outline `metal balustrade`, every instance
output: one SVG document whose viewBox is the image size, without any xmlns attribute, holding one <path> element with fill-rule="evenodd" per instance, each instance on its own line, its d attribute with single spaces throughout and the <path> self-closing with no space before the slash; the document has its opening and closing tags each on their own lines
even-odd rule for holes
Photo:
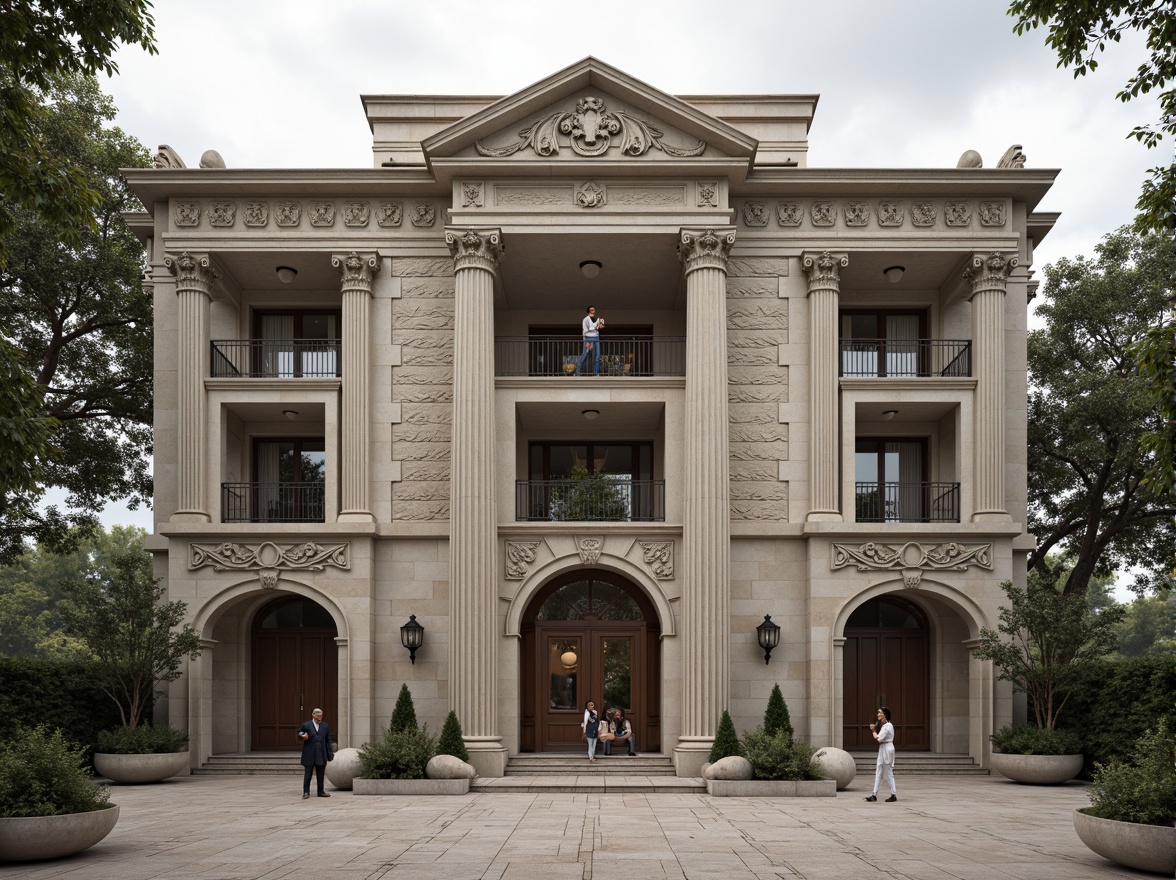
<svg viewBox="0 0 1176 880">
<path fill-rule="evenodd" d="M 222 522 L 229 523 L 245 522 L 260 523 L 321 523 L 325 521 L 325 485 L 321 482 L 278 482 L 274 483 L 223 483 L 221 500 Z"/>
<path fill-rule="evenodd" d="M 665 521 L 665 481 L 618 479 L 599 480 L 554 479 L 550 480 L 516 480 L 516 521 L 581 521 L 660 522 Z"/>
<path fill-rule="evenodd" d="M 570 376 L 576 374 L 576 366 L 585 348 L 581 336 L 542 336 L 500 337 L 495 338 L 495 376 Z M 600 375 L 624 377 L 653 376 L 685 376 L 685 337 L 605 336 L 600 341 Z M 590 355 L 585 361 L 585 373 L 593 372 L 593 360 Z"/>
<path fill-rule="evenodd" d="M 845 377 L 971 377 L 971 342 L 967 340 L 950 340 L 840 339 L 840 376 Z"/>
<path fill-rule="evenodd" d="M 284 340 L 266 339 L 262 340 L 212 340 L 211 345 L 211 374 L 213 378 L 230 377 L 259 378 L 335 378 L 341 376 L 341 339 L 310 339 Z"/>
<path fill-rule="evenodd" d="M 940 482 L 896 483 L 856 482 L 855 488 L 856 522 L 958 523 L 960 519 L 960 484 Z"/>
</svg>

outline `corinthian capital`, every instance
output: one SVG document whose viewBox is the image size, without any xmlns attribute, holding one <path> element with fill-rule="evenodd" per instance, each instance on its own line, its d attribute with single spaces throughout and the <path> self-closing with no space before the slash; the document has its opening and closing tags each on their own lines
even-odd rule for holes
<svg viewBox="0 0 1176 880">
<path fill-rule="evenodd" d="M 735 227 L 681 228 L 677 251 L 680 262 L 684 265 L 686 274 L 701 268 L 717 268 L 726 271 L 730 253 L 735 241 L 736 232 Z"/>
<path fill-rule="evenodd" d="M 446 227 L 445 239 L 454 260 L 456 269 L 479 268 L 492 272 L 496 271 L 505 250 L 500 229 Z"/>
<path fill-rule="evenodd" d="M 848 254 L 824 251 L 819 253 L 813 252 L 804 252 L 801 257 L 801 265 L 808 278 L 808 288 L 810 294 L 818 290 L 840 291 L 840 269 L 848 266 Z"/>
<path fill-rule="evenodd" d="M 348 254 L 337 254 L 332 256 L 331 265 L 340 272 L 342 291 L 350 290 L 371 293 L 372 279 L 379 269 L 379 257 L 373 253 L 365 253 L 361 254 L 353 251 Z"/>
<path fill-rule="evenodd" d="M 1006 289 L 1008 277 L 1019 262 L 1018 257 L 999 253 L 984 254 L 973 253 L 963 274 L 964 279 L 971 284 L 971 297 L 981 292 L 995 290 L 1003 293 Z"/>
<path fill-rule="evenodd" d="M 185 251 L 178 255 L 170 254 L 165 255 L 164 264 L 168 271 L 175 276 L 177 292 L 184 291 L 195 291 L 211 297 L 215 283 L 222 276 L 208 254 L 193 254 Z"/>
</svg>

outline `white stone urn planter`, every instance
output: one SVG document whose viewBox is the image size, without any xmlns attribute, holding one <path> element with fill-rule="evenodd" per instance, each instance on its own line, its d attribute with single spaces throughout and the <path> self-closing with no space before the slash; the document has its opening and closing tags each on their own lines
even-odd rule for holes
<svg viewBox="0 0 1176 880">
<path fill-rule="evenodd" d="M 462 795 L 469 793 L 470 778 L 452 779 L 421 779 L 405 780 L 371 779 L 358 777 L 353 780 L 352 789 L 354 795 L 391 795 L 395 796 Z"/>
<path fill-rule="evenodd" d="M 1171 826 L 1159 826 L 1109 820 L 1089 815 L 1085 809 L 1074 810 L 1073 821 L 1075 830 L 1082 842 L 1090 849 L 1104 858 L 1133 869 L 1171 876 L 1176 872 L 1176 833 Z"/>
<path fill-rule="evenodd" d="M 713 796 L 734 797 L 836 797 L 836 781 L 831 779 L 792 781 L 713 779 L 707 779 L 706 784 L 708 794 Z"/>
<path fill-rule="evenodd" d="M 94 753 L 93 758 L 96 773 L 116 784 L 142 784 L 158 782 L 179 775 L 190 775 L 189 751 L 180 752 L 135 754 Z"/>
<path fill-rule="evenodd" d="M 119 806 L 109 803 L 105 808 L 88 812 L 36 817 L 0 818 L 0 861 L 27 861 L 59 858 L 75 854 L 91 847 L 107 836 L 119 819 Z"/>
<path fill-rule="evenodd" d="M 993 752 L 991 756 L 992 768 L 1005 777 L 1015 782 L 1027 784 L 1059 784 L 1075 778 L 1083 769 L 1084 755 L 1024 755 Z"/>
</svg>

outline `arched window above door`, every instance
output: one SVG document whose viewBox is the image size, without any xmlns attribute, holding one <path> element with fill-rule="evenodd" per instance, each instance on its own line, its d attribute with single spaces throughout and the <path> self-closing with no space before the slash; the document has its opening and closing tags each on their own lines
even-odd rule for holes
<svg viewBox="0 0 1176 880">
<path fill-rule="evenodd" d="M 312 600 L 300 597 L 280 599 L 263 608 L 256 621 L 256 628 L 262 630 L 285 629 L 335 629 L 335 621 L 327 610 Z"/>
<path fill-rule="evenodd" d="M 880 597 L 866 602 L 852 613 L 846 623 L 846 628 L 884 628 L 907 629 L 926 629 L 927 625 L 923 613 L 912 604 L 902 600 L 886 597 Z"/>
<path fill-rule="evenodd" d="M 567 583 L 554 591 L 543 603 L 538 612 L 536 619 L 542 621 L 603 620 L 608 621 L 639 621 L 644 619 L 644 614 L 636 601 L 621 587 L 603 580 L 588 578 Z"/>
</svg>

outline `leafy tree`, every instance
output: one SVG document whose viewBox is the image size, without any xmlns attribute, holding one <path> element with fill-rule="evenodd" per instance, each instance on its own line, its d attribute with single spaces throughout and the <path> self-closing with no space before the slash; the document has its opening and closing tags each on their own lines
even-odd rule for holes
<svg viewBox="0 0 1176 880">
<path fill-rule="evenodd" d="M 1151 597 L 1140 597 L 1126 606 L 1124 617 L 1115 628 L 1118 645 L 1118 652 L 1125 657 L 1139 657 L 1176 652 L 1176 607 L 1163 599 Z"/>
<path fill-rule="evenodd" d="M 107 564 L 88 573 L 83 580 L 66 585 L 67 600 L 59 605 L 66 631 L 81 641 L 93 660 L 95 681 L 119 708 L 122 725 L 134 729 L 142 719 L 144 711 L 157 694 L 156 683 L 177 680 L 183 658 L 195 659 L 202 651 L 196 632 L 188 625 L 180 626 L 187 606 L 181 601 L 164 602 L 164 588 L 153 578 L 150 558 L 140 550 L 121 550 L 114 553 Z"/>
<path fill-rule="evenodd" d="M 724 709 L 709 756 L 709 761 L 713 763 L 726 757 L 733 756 L 743 756 L 744 752 L 737 735 L 731 718 L 728 711 Z"/>
<path fill-rule="evenodd" d="M 1159 423 L 1153 428 L 1144 432 L 1141 443 L 1143 449 L 1150 458 L 1147 473 L 1143 481 L 1157 496 L 1170 496 L 1176 493 L 1176 298 L 1170 301 L 1168 313 L 1162 323 L 1148 330 L 1143 339 L 1134 346 L 1133 352 L 1139 362 L 1140 373 L 1147 382 L 1150 396 L 1160 415 Z"/>
<path fill-rule="evenodd" d="M 790 737 L 795 733 L 790 720 L 790 715 L 778 684 L 774 684 L 765 712 L 763 724 L 763 732 L 771 738 L 781 731 L 786 732 Z"/>
<path fill-rule="evenodd" d="M 1000 585 L 1010 604 L 1000 606 L 998 631 L 981 628 L 979 647 L 972 653 L 979 659 L 992 661 L 999 671 L 997 679 L 1011 682 L 1017 690 L 1026 694 L 1033 709 L 1038 730 L 1052 731 L 1084 664 L 1108 653 L 1115 645 L 1114 627 L 1121 615 L 1121 609 L 1108 609 L 1097 615 L 1090 611 L 1084 595 L 1068 595 L 1058 589 L 1055 583 L 1031 571 L 1026 589 L 1015 587 L 1008 580 Z"/>
<path fill-rule="evenodd" d="M 418 725 L 413 700 L 407 684 L 403 683 L 395 706 L 390 721 L 389 731 L 394 734 L 417 731 Z"/>
<path fill-rule="evenodd" d="M 437 754 L 451 755 L 465 762 L 469 762 L 469 753 L 464 744 L 462 730 L 455 711 L 451 710 L 444 723 L 437 745 Z"/>
<path fill-rule="evenodd" d="M 558 521 L 617 521 L 629 519 L 629 505 L 624 491 L 609 475 L 599 472 L 590 472 L 586 467 L 576 465 L 572 468 L 567 476 L 552 491 L 551 518 Z"/>
<path fill-rule="evenodd" d="M 1066 559 L 1070 570 L 1063 584 L 1066 594 L 1084 595 L 1091 577 L 1138 566 L 1150 575 L 1154 587 L 1176 564 L 1176 495 L 1162 495 L 1142 482 L 1151 462 L 1140 440 L 1145 431 L 1160 429 L 1162 417 L 1130 349 L 1160 318 L 1172 294 L 1172 280 L 1176 275 L 1176 254 L 1160 235 L 1136 236 L 1125 227 L 1108 236 L 1096 247 L 1097 259 L 1063 259 L 1045 268 L 1044 302 L 1037 309 L 1047 326 L 1029 333 L 1028 352 L 1030 387 L 1028 414 L 1029 531 L 1037 536 L 1037 548 L 1028 558 L 1029 567 L 1052 579 L 1058 572 L 1052 558 Z M 1141 591 L 1147 587 L 1146 575 L 1136 581 Z"/>
<path fill-rule="evenodd" d="M 128 499 L 132 507 L 149 501 L 152 400 L 152 307 L 141 281 L 144 265 L 143 250 L 122 219 L 122 214 L 140 207 L 117 169 L 148 164 L 148 153 L 140 143 L 110 124 L 116 109 L 91 78 L 65 78 L 38 93 L 45 110 L 31 123 L 49 166 L 79 168 L 94 199 L 87 215 L 93 223 L 79 227 L 74 243 L 65 243 L 42 213 L 0 198 L 11 221 L 3 237 L 8 262 L 0 268 L 0 321 L 4 341 L 0 354 L 0 439 L 8 439 L 0 456 L 0 559 L 12 559 L 27 536 L 50 544 L 71 536 L 71 525 L 94 521 L 93 515 L 111 497 Z M 65 489 L 69 511 L 39 510 L 39 495 L 49 486 Z"/>
</svg>

